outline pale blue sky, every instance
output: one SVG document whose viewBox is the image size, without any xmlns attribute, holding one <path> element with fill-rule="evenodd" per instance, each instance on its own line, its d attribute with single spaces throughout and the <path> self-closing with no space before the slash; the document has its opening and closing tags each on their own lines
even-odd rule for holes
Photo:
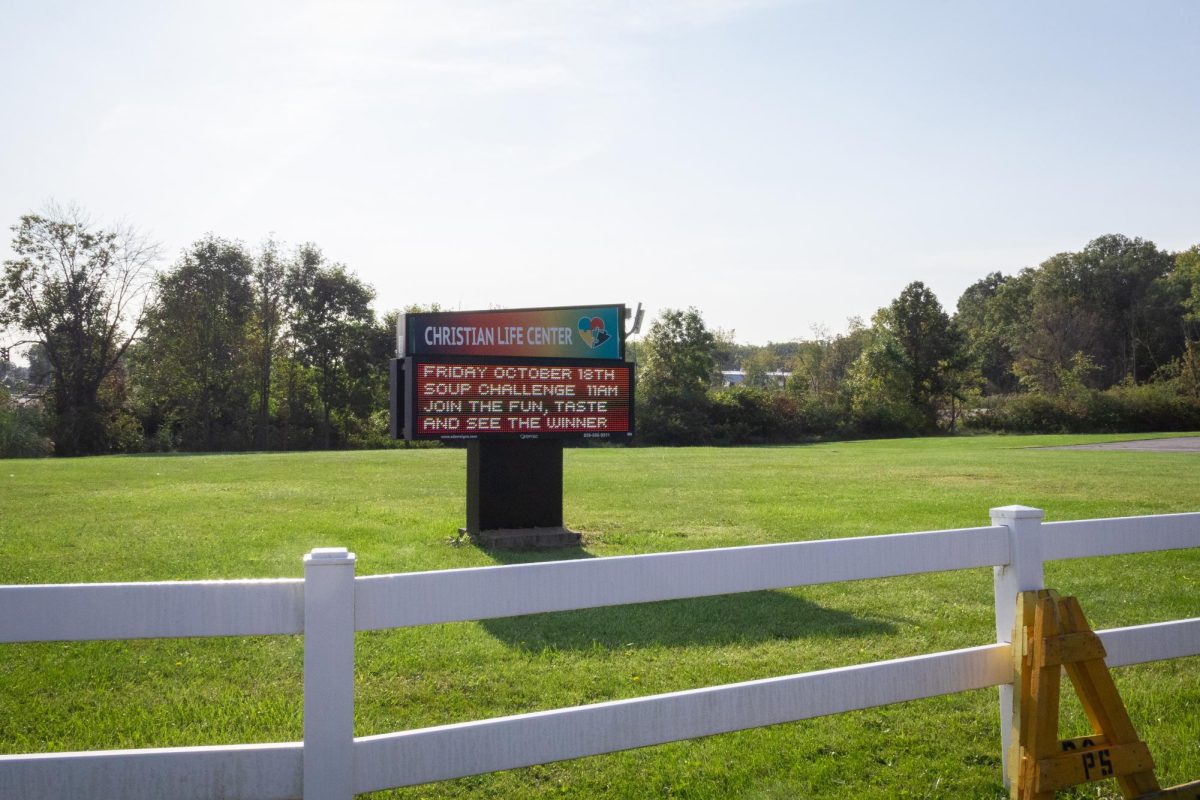
<svg viewBox="0 0 1200 800">
<path fill-rule="evenodd" d="M 725 2 L 718 0 L 651 2 L 32 2 L 0 0 L 0 224 L 53 199 L 81 204 L 102 220 L 126 219 L 162 242 L 169 258 L 208 230 L 255 244 L 271 232 L 288 243 L 313 240 L 377 288 L 379 310 L 432 301 L 459 308 L 644 302 L 650 308 L 698 306 L 710 323 L 756 344 L 809 336 L 814 324 L 841 330 L 848 315 L 869 316 L 913 279 L 926 281 L 950 310 L 965 287 L 992 270 L 1012 272 L 1111 231 L 1148 238 L 1171 250 L 1200 243 L 1200 2 Z"/>
</svg>

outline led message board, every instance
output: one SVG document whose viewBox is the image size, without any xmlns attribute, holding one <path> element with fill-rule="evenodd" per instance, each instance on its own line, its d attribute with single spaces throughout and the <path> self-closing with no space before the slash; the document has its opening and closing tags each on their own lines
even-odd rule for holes
<svg viewBox="0 0 1200 800">
<path fill-rule="evenodd" d="M 626 308 L 622 305 L 418 313 L 406 315 L 404 330 L 405 342 L 403 355 L 482 356 L 524 358 L 623 360 L 625 355 L 624 321 Z"/>
<path fill-rule="evenodd" d="M 633 435 L 633 407 L 634 375 L 633 364 L 617 361 L 436 358 L 411 357 L 405 360 L 403 377 L 404 385 L 404 439 L 572 438 L 625 440 Z"/>
</svg>

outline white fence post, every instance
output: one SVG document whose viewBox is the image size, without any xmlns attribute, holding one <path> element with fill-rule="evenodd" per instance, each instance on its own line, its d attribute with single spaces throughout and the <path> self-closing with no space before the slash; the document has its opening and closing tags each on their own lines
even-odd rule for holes
<svg viewBox="0 0 1200 800">
<path fill-rule="evenodd" d="M 994 567 L 994 599 L 997 643 L 1011 643 L 1015 617 L 1016 599 L 1019 592 L 1044 588 L 1043 552 L 1040 528 L 1044 513 L 1041 509 L 1017 505 L 994 508 L 990 510 L 992 525 L 1009 528 L 1010 555 L 1008 564 Z M 1010 784 L 1009 764 L 1014 685 L 1010 683 L 999 686 L 1000 721 L 1001 725 L 1003 777 L 1006 788 Z"/>
<path fill-rule="evenodd" d="M 315 548 L 305 556 L 304 615 L 304 702 L 303 797 L 307 800 L 351 800 L 353 792 L 354 658 L 354 589 L 355 555 L 342 548 Z"/>
</svg>

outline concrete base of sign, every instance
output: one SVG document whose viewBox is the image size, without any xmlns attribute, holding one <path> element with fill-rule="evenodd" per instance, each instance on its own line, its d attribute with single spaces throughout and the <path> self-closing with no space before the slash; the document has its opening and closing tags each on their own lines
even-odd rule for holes
<svg viewBox="0 0 1200 800">
<path fill-rule="evenodd" d="M 539 527 L 533 528 L 485 530 L 470 534 L 472 540 L 483 547 L 495 549 L 524 549 L 557 548 L 576 546 L 581 545 L 581 534 L 562 527 Z M 460 534 L 470 533 L 465 528 L 460 530 Z"/>
</svg>

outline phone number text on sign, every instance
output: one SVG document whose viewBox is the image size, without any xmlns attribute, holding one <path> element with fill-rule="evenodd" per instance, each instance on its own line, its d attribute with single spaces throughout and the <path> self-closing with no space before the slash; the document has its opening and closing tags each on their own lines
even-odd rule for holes
<svg viewBox="0 0 1200 800">
<path fill-rule="evenodd" d="M 426 363 L 415 364 L 412 430 L 418 438 L 477 438 L 481 436 L 577 436 L 583 438 L 604 438 L 631 433 L 630 401 L 632 385 L 630 365 L 601 366 Z"/>
</svg>

